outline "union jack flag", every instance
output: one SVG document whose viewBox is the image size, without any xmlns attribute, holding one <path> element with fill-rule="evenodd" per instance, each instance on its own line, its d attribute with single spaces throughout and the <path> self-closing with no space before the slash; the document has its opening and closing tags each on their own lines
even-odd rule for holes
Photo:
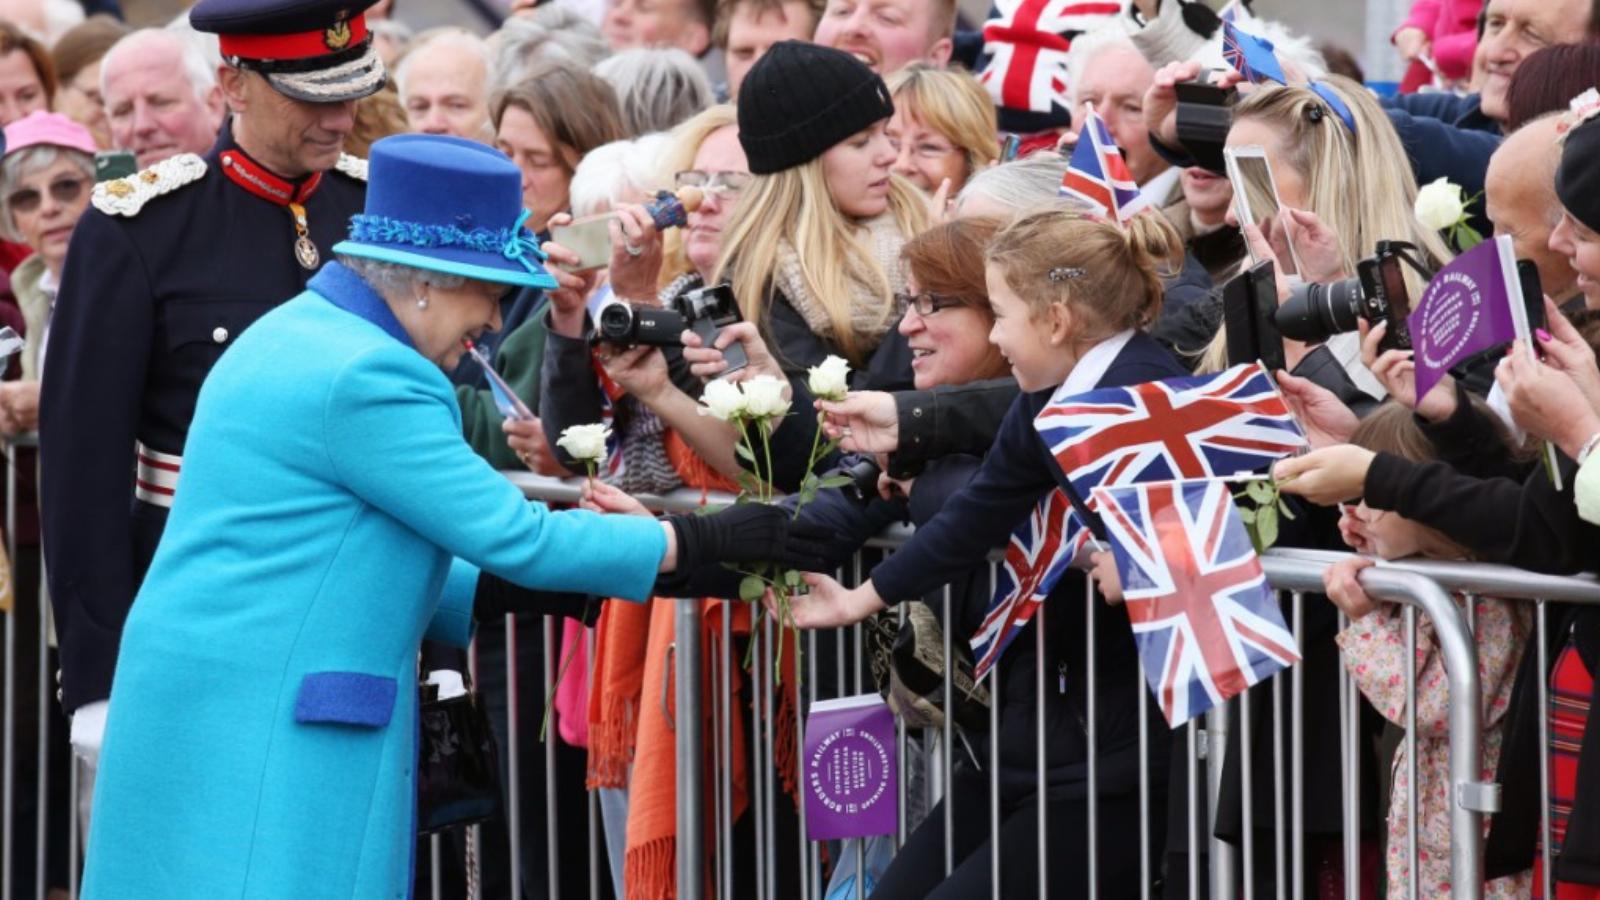
<svg viewBox="0 0 1600 900">
<path fill-rule="evenodd" d="M 1286 625 L 1224 481 L 1166 482 L 1096 489 L 1093 495 L 1106 524 L 1123 589 L 1125 604 L 1148 682 L 1171 726 L 1177 726 L 1299 660 L 1295 640 Z"/>
<path fill-rule="evenodd" d="M 1070 483 L 1085 497 L 1094 486 L 1224 476 L 1255 470 L 1308 445 L 1306 438 L 1264 367 L 1258 361 L 1236 366 L 1216 375 L 1175 378 L 1120 388 L 1108 388 L 1052 399 L 1033 421 Z"/>
<path fill-rule="evenodd" d="M 1255 18 L 1247 6 L 1240 0 L 1230 0 L 1218 13 L 1219 19 L 1224 22 L 1235 23 L 1242 21 L 1250 21 Z"/>
<path fill-rule="evenodd" d="M 1069 108 L 1066 58 L 1072 39 L 1104 23 L 1120 13 L 1121 3 L 1074 0 L 997 0 L 992 16 L 983 26 L 984 51 L 990 58 L 978 76 L 999 107 L 1043 113 Z"/>
<path fill-rule="evenodd" d="M 1075 515 L 1070 501 L 1061 490 L 1055 489 L 1012 534 L 999 570 L 994 597 L 980 627 L 971 640 L 975 666 L 975 677 L 982 679 L 1025 625 L 1065 572 L 1089 533 Z"/>
<path fill-rule="evenodd" d="M 1074 150 L 1059 190 L 1061 196 L 1079 199 L 1096 208 L 1101 215 L 1118 223 L 1125 222 L 1147 204 L 1129 170 L 1120 150 L 1105 123 L 1096 113 L 1092 104 L 1086 104 L 1086 115 Z"/>
<path fill-rule="evenodd" d="M 1223 42 L 1222 53 L 1224 61 L 1245 79 L 1257 85 L 1268 81 L 1286 85 L 1287 80 L 1281 64 L 1275 55 L 1272 43 L 1238 28 L 1233 21 L 1223 21 Z"/>
</svg>

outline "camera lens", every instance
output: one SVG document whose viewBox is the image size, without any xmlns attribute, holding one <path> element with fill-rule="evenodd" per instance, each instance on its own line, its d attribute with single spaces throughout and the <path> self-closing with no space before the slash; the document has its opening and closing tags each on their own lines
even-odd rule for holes
<svg viewBox="0 0 1600 900">
<path fill-rule="evenodd" d="M 1306 283 L 1294 286 L 1289 298 L 1280 305 L 1275 316 L 1278 328 L 1285 337 L 1308 343 L 1318 343 L 1326 340 L 1333 335 L 1356 330 L 1362 311 L 1364 296 L 1359 278 L 1352 278 L 1328 284 Z"/>
<path fill-rule="evenodd" d="M 635 330 L 635 318 L 632 310 L 626 303 L 614 302 L 605 305 L 600 309 L 597 318 L 596 329 L 599 340 L 610 343 L 632 343 Z"/>
</svg>

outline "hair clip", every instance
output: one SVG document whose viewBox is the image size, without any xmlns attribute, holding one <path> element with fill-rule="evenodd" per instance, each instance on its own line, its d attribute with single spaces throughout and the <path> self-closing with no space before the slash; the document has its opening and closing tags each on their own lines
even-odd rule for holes
<svg viewBox="0 0 1600 900">
<path fill-rule="evenodd" d="M 1076 267 L 1056 267 L 1049 270 L 1048 275 L 1051 282 L 1056 283 L 1061 283 L 1083 277 L 1087 274 L 1084 269 Z"/>
<path fill-rule="evenodd" d="M 1324 112 L 1320 104 L 1312 103 L 1305 106 L 1305 115 L 1308 120 L 1313 123 L 1320 123 L 1324 118 Z"/>
<path fill-rule="evenodd" d="M 1563 115 L 1557 127 L 1558 140 L 1563 142 L 1569 132 L 1600 114 L 1600 92 L 1592 87 L 1570 100 L 1568 109 Z"/>
</svg>

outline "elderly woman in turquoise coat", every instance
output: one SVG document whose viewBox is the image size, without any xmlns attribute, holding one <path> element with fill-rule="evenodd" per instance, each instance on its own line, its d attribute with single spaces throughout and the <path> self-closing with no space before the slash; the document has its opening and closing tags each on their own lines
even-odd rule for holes
<svg viewBox="0 0 1600 900">
<path fill-rule="evenodd" d="M 463 645 L 470 639 L 479 580 L 491 574 L 528 588 L 645 600 L 658 573 L 705 560 L 783 558 L 789 536 L 784 513 L 763 507 L 735 507 L 720 516 L 656 520 L 561 511 L 530 502 L 463 443 L 459 411 L 448 378 L 467 341 L 498 325 L 498 298 L 512 286 L 554 287 L 523 221 L 519 171 L 496 150 L 457 139 L 405 134 L 374 145 L 366 209 L 307 290 L 260 319 L 221 358 L 201 390 L 168 528 L 126 623 L 115 676 L 87 844 L 86 898 L 404 898 L 411 887 L 417 745 L 417 654 L 423 637 Z"/>
</svg>

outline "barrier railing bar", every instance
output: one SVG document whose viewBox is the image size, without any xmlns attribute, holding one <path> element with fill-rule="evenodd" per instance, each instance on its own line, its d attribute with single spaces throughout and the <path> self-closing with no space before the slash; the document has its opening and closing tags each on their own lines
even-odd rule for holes
<svg viewBox="0 0 1600 900">
<path fill-rule="evenodd" d="M 813 703 L 818 697 L 818 668 L 817 659 L 818 633 L 814 629 L 806 634 L 808 653 L 807 667 L 808 673 L 806 688 Z M 817 887 L 819 898 L 826 892 L 826 884 L 822 878 L 821 846 L 808 841 L 809 849 L 809 863 L 812 873 L 812 884 Z M 803 731 L 799 737 L 803 748 L 804 737 Z M 803 750 L 798 759 L 804 764 Z M 803 787 L 806 782 L 803 777 L 801 783 Z M 900 732 L 904 731 L 902 722 Z"/>
<path fill-rule="evenodd" d="M 1550 812 L 1548 799 L 1550 795 L 1550 753 L 1549 704 L 1547 675 L 1549 671 L 1547 645 L 1547 610 L 1545 601 L 1541 600 L 1536 603 L 1536 641 L 1538 672 L 1538 720 L 1539 724 L 1538 745 L 1540 773 L 1540 795 L 1543 800 L 1540 805 L 1540 851 L 1542 898 L 1553 897 L 1553 885 Z"/>
<path fill-rule="evenodd" d="M 1000 690 L 998 670 L 992 667 L 986 677 L 989 683 L 989 696 L 990 706 L 989 715 L 990 737 L 989 772 L 990 794 L 989 803 L 990 833 L 998 843 L 1001 825 L 1000 784 L 999 773 L 1000 750 L 999 745 L 999 716 Z M 1001 863 L 999 847 L 994 846 L 990 855 L 990 879 L 992 900 L 1001 900 Z"/>
<path fill-rule="evenodd" d="M 804 741 L 805 727 L 809 714 L 809 707 L 804 704 L 803 688 L 802 643 L 799 630 L 789 629 L 789 641 L 793 644 L 787 651 L 794 654 L 796 677 L 792 686 L 796 722 L 794 754 L 799 799 L 798 806 L 798 828 L 796 834 L 801 883 L 801 896 L 807 900 L 813 896 L 820 897 L 825 886 L 820 883 L 820 875 L 814 876 L 809 860 L 813 849 L 807 838 L 807 812 L 804 796 L 806 790 Z"/>
<path fill-rule="evenodd" d="M 944 713 L 943 717 L 942 742 L 945 749 L 945 764 L 941 771 L 944 799 L 943 833 L 945 876 L 949 876 L 955 866 L 954 828 L 955 800 L 953 786 L 953 772 L 957 755 L 954 744 L 954 723 L 953 666 L 948 663 L 954 660 L 952 637 L 953 628 L 952 613 L 952 592 L 948 584 L 943 588 L 942 621 L 942 642 L 943 658 L 947 664 L 943 667 L 942 694 Z"/>
<path fill-rule="evenodd" d="M 442 871 L 443 859 L 441 834 L 435 833 L 430 836 L 429 846 L 430 858 L 430 881 L 433 900 L 442 900 L 443 895 L 442 886 Z"/>
<path fill-rule="evenodd" d="M 467 868 L 470 900 L 482 900 L 482 825 L 474 824 L 468 828 L 468 859 Z M 479 684 L 479 647 L 476 640 L 471 640 L 467 649 L 467 659 L 468 673 L 474 685 Z M 590 656 L 592 662 L 592 648 Z"/>
<path fill-rule="evenodd" d="M 1219 810 L 1231 710 L 1231 703 L 1223 703 L 1207 711 L 1202 756 L 1205 760 L 1207 780 L 1207 814 L 1200 819 L 1205 824 L 1205 837 L 1209 851 L 1211 897 L 1236 897 L 1234 860 L 1235 849 L 1233 844 L 1215 837 L 1214 822 Z"/>
<path fill-rule="evenodd" d="M 1254 846 L 1253 763 L 1251 692 L 1247 690 L 1239 695 L 1240 725 L 1240 741 L 1242 825 L 1243 884 L 1242 888 L 1244 900 L 1254 900 L 1255 890 Z"/>
<path fill-rule="evenodd" d="M 1093 900 L 1098 897 L 1097 839 L 1098 803 L 1097 725 L 1096 708 L 1097 682 L 1095 633 L 1096 605 L 1099 601 L 1093 579 L 1085 578 L 1086 595 L 1085 612 L 1085 721 L 1088 778 L 1087 803 L 1088 831 L 1087 843 L 1088 897 Z M 1065 690 L 1072 688 L 1063 682 L 1059 687 Z"/>
<path fill-rule="evenodd" d="M 1139 820 L 1140 900 L 1150 900 L 1152 876 L 1150 847 L 1152 826 L 1150 805 L 1151 801 L 1149 761 L 1150 754 L 1148 712 L 1148 694 L 1142 672 L 1136 669 L 1134 676 L 1137 683 L 1139 759 L 1138 769 L 1139 785 Z"/>
<path fill-rule="evenodd" d="M 703 898 L 704 820 L 704 749 L 701 701 L 701 601 L 697 598 L 675 599 L 674 712 L 676 763 L 676 832 L 678 897 Z M 553 881 L 551 897 L 559 896 Z M 556 824 L 551 821 L 552 835 Z M 553 739 L 549 745 L 553 755 Z"/>
<path fill-rule="evenodd" d="M 1418 780 L 1419 768 L 1416 752 L 1417 725 L 1416 718 L 1416 608 L 1407 606 L 1404 613 L 1406 657 L 1405 670 L 1407 704 L 1406 709 L 1406 735 L 1404 741 L 1408 779 L 1407 807 L 1414 811 L 1418 809 L 1419 797 Z M 1408 870 L 1407 895 L 1410 900 L 1416 900 L 1419 895 L 1419 884 L 1416 875 L 1420 861 L 1418 834 L 1420 817 L 1413 812 L 1407 823 L 1407 850 Z"/>
<path fill-rule="evenodd" d="M 764 850 L 767 846 L 765 834 L 766 821 L 765 762 L 765 742 L 758 737 L 768 714 L 764 704 L 763 676 L 767 669 L 761 636 L 764 619 L 758 606 L 752 612 L 749 640 L 755 649 L 750 658 L 755 659 L 755 667 L 751 674 L 750 689 L 752 712 L 749 746 L 751 757 L 751 766 L 747 780 L 756 851 L 755 858 L 755 889 L 758 898 L 766 898 L 766 869 L 771 864 Z"/>
<path fill-rule="evenodd" d="M 1360 876 L 1360 791 L 1361 775 L 1359 710 L 1361 693 L 1353 674 L 1341 665 L 1343 679 L 1346 685 L 1345 705 L 1341 711 L 1345 724 L 1342 733 L 1348 765 L 1348 778 L 1346 785 L 1344 837 L 1345 900 L 1359 900 Z"/>
<path fill-rule="evenodd" d="M 1291 801 L 1292 819 L 1290 828 L 1291 850 L 1291 896 L 1296 900 L 1303 900 L 1305 864 L 1304 855 L 1304 778 L 1303 711 L 1304 675 L 1302 667 L 1291 667 L 1290 756 L 1293 762 L 1291 777 Z M 1297 647 L 1304 646 L 1303 610 L 1305 597 L 1300 590 L 1291 592 L 1292 614 L 1292 632 Z"/>
<path fill-rule="evenodd" d="M 520 691 L 517 660 L 517 627 L 515 615 L 507 614 L 505 621 L 505 656 L 506 660 L 508 773 L 509 783 L 507 794 L 508 809 L 507 813 L 510 872 L 510 896 L 521 897 L 521 847 L 519 697 Z"/>
<path fill-rule="evenodd" d="M 3 768 L 3 784 L 0 788 L 0 804 L 5 812 L 0 834 L 0 897 L 13 897 L 13 833 L 15 742 L 16 702 L 15 693 L 16 608 L 20 602 L 13 590 L 13 609 L 4 618 L 4 712 L 3 747 L 0 751 L 0 764 Z M 14 561 L 17 557 L 16 523 L 16 454 L 14 448 L 6 453 L 5 479 L 6 489 L 5 524 L 5 540 L 8 558 Z"/>
<path fill-rule="evenodd" d="M 562 896 L 560 885 L 560 832 L 557 811 L 557 795 L 558 785 L 556 752 L 558 736 L 552 732 L 545 736 L 544 752 L 545 762 L 545 797 L 547 874 L 550 897 Z M 542 695 L 548 703 L 553 702 L 558 662 L 561 655 L 555 617 L 547 615 L 542 617 L 543 666 Z"/>
<path fill-rule="evenodd" d="M 1187 800 L 1186 807 L 1187 860 L 1188 898 L 1200 897 L 1199 851 L 1201 830 L 1198 811 L 1197 730 L 1196 720 L 1192 719 L 1184 726 L 1186 734 Z"/>
<path fill-rule="evenodd" d="M 718 724 L 721 763 L 718 767 L 720 788 L 718 800 L 720 823 L 719 833 L 720 851 L 718 862 L 721 875 L 719 887 L 722 900 L 732 900 L 733 892 L 732 823 L 732 722 L 734 714 L 732 687 L 732 606 L 725 606 L 721 619 L 720 669 L 721 673 L 721 718 Z"/>
<path fill-rule="evenodd" d="M 908 755 L 909 743 L 908 730 L 903 717 L 896 715 L 896 748 L 898 765 L 896 773 L 897 815 L 895 842 L 896 853 L 905 845 L 909 829 L 907 809 L 909 786 L 909 765 Z M 908 614 L 905 604 L 897 604 L 896 609 L 897 629 L 904 629 Z"/>
<path fill-rule="evenodd" d="M 1034 615 L 1036 668 L 1036 720 L 1035 747 L 1037 827 L 1038 897 L 1049 897 L 1048 853 L 1046 737 L 1045 733 L 1046 723 L 1044 698 L 1046 690 L 1044 664 L 1046 657 L 1046 607 L 1040 603 Z"/>
<path fill-rule="evenodd" d="M 777 778 L 776 767 L 775 720 L 778 713 L 776 689 L 776 644 L 773 616 L 763 616 L 761 640 L 764 656 L 762 663 L 764 674 L 763 684 L 765 719 L 763 724 L 765 753 L 764 777 L 766 797 L 765 810 L 765 851 L 769 856 L 770 861 L 766 871 L 766 897 L 777 897 L 776 830 Z"/>
</svg>

